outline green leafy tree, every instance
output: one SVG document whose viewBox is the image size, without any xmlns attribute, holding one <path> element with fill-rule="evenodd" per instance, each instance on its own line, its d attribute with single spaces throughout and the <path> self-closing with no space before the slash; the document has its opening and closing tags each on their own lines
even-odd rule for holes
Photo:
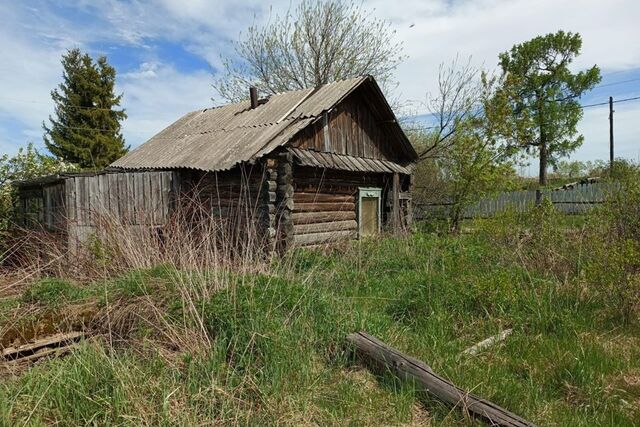
<svg viewBox="0 0 640 427">
<path fill-rule="evenodd" d="M 508 187 L 515 175 L 513 154 L 510 147 L 498 141 L 486 138 L 484 131 L 482 118 L 478 117 L 457 124 L 457 130 L 450 138 L 446 146 L 441 149 L 437 158 L 426 158 L 419 163 L 415 171 L 416 200 L 418 204 L 423 203 L 446 206 L 442 213 L 448 218 L 450 231 L 459 232 L 462 221 L 468 208 L 481 199 Z M 421 138 L 425 142 L 416 144 L 418 149 L 428 145 L 434 139 L 434 135 Z"/>
<path fill-rule="evenodd" d="M 568 68 L 581 51 L 582 40 L 578 33 L 559 31 L 557 33 L 540 36 L 521 44 L 514 46 L 510 51 L 499 54 L 499 64 L 502 70 L 501 86 L 487 111 L 487 115 L 493 123 L 495 132 L 523 149 L 529 154 L 537 154 L 539 158 L 539 186 L 537 200 L 541 198 L 540 188 L 547 185 L 547 173 L 548 165 L 569 154 L 582 144 L 583 138 L 577 131 L 577 125 L 583 114 L 582 110 L 577 100 L 582 94 L 595 86 L 601 80 L 599 68 L 595 65 L 587 70 L 575 73 Z"/>
<path fill-rule="evenodd" d="M 75 166 L 50 156 L 44 155 L 38 152 L 34 147 L 33 143 L 29 143 L 24 149 L 22 146 L 14 156 L 4 155 L 0 156 L 0 230 L 6 230 L 12 215 L 14 192 L 11 183 L 15 181 L 30 179 L 55 173 L 74 170 Z"/>
<path fill-rule="evenodd" d="M 457 58 L 449 65 L 441 64 L 437 92 L 427 96 L 426 107 L 436 124 L 426 131 L 408 126 L 410 137 L 421 159 L 414 172 L 417 204 L 423 203 L 447 206 L 442 212 L 448 217 L 451 231 L 458 232 L 468 206 L 508 185 L 514 176 L 515 153 L 512 147 L 501 138 L 497 138 L 485 112 L 485 105 L 491 101 L 496 91 L 496 78 L 471 65 L 471 58 L 462 64 Z"/>
<path fill-rule="evenodd" d="M 121 121 L 127 117 L 124 110 L 118 108 L 122 98 L 122 94 L 115 96 L 114 91 L 116 72 L 108 63 L 106 57 L 101 56 L 95 63 L 88 54 L 84 54 L 78 49 L 71 49 L 62 57 L 63 73 L 63 82 L 51 93 L 55 106 L 55 118 L 49 117 L 50 127 L 43 125 L 45 131 L 44 140 L 47 148 L 59 159 L 76 164 L 83 168 L 99 169 L 108 165 L 123 155 L 128 151 L 121 133 Z"/>
<path fill-rule="evenodd" d="M 452 231 L 458 232 L 467 209 L 482 198 L 490 196 L 499 189 L 505 186 L 507 181 L 514 175 L 513 162 L 509 152 L 504 146 L 483 137 L 481 133 L 461 130 L 454 137 L 455 143 L 450 146 L 447 153 L 440 161 L 440 167 L 442 171 L 444 180 L 447 184 L 451 204 L 448 210 L 449 223 Z"/>
<path fill-rule="evenodd" d="M 304 0 L 294 9 L 289 11 L 283 16 L 277 16 L 263 27 L 252 25 L 234 46 L 234 55 L 222 58 L 223 66 L 221 75 L 214 83 L 214 87 L 224 99 L 236 101 L 247 98 L 249 85 L 255 85 L 261 93 L 268 95 L 280 92 L 324 85 L 333 81 L 369 74 L 373 75 L 382 86 L 388 86 L 393 71 L 404 58 L 401 43 L 395 41 L 395 34 L 387 21 L 377 19 L 363 9 L 360 3 L 340 0 L 328 0 L 316 1 Z"/>
<path fill-rule="evenodd" d="M 561 178 L 568 178 L 572 179 L 581 177 L 586 174 L 587 168 L 586 163 L 579 161 L 570 161 L 562 160 L 554 163 L 553 168 L 554 172 Z"/>
</svg>

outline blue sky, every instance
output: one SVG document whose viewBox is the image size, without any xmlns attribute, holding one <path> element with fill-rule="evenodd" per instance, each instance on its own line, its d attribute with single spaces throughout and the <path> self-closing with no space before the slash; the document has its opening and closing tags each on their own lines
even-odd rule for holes
<svg viewBox="0 0 640 427">
<path fill-rule="evenodd" d="M 232 41 L 251 24 L 265 22 L 270 15 L 287 12 L 290 0 L 258 1 L 155 0 L 50 1 L 26 0 L 0 3 L 0 153 L 12 153 L 30 141 L 42 146 L 42 123 L 53 110 L 49 92 L 61 81 L 60 55 L 67 49 L 78 47 L 94 55 L 105 54 L 118 71 L 117 87 L 124 95 L 123 104 L 129 117 L 123 125 L 126 142 L 135 147 L 188 111 L 212 105 L 216 95 L 211 84 L 220 67 L 220 56 L 232 53 Z M 583 53 L 574 66 L 578 70 L 598 63 L 603 73 L 602 85 L 581 99 L 582 104 L 605 102 L 610 95 L 617 99 L 640 96 L 640 24 L 640 2 L 629 0 L 592 1 L 550 0 L 406 0 L 401 8 L 387 0 L 364 1 L 364 6 L 376 16 L 390 21 L 409 58 L 397 69 L 398 95 L 404 101 L 423 101 L 426 93 L 435 89 L 439 63 L 450 61 L 458 54 L 462 57 L 472 56 L 474 64 L 490 69 L 496 68 L 498 53 L 532 37 L 560 29 L 580 32 L 583 37 Z M 586 109 L 580 128 L 586 142 L 571 158 L 582 160 L 608 158 L 608 108 L 603 106 Z M 640 158 L 637 124 L 640 120 L 640 101 L 616 104 L 615 124 L 617 155 L 636 160 Z"/>
</svg>

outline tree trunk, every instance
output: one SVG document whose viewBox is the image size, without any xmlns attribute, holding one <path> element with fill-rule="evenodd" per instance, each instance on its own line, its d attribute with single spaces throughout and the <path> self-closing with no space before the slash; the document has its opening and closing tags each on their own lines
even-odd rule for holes
<svg viewBox="0 0 640 427">
<path fill-rule="evenodd" d="M 540 146 L 539 169 L 539 186 L 536 192 L 536 205 L 540 204 L 542 200 L 542 188 L 547 185 L 547 171 L 548 153 L 545 141 L 542 141 Z"/>
<path fill-rule="evenodd" d="M 456 204 L 452 209 L 451 216 L 450 232 L 454 234 L 459 234 L 461 226 L 462 218 L 462 210 L 460 206 Z"/>
<path fill-rule="evenodd" d="M 547 171 L 548 151 L 544 120 L 542 104 L 543 102 L 541 93 L 537 91 L 538 106 L 537 111 L 539 123 L 539 134 L 540 140 L 539 151 L 540 149 L 539 158 L 539 185 L 536 194 L 536 206 L 542 202 L 542 190 L 547 184 Z"/>
</svg>

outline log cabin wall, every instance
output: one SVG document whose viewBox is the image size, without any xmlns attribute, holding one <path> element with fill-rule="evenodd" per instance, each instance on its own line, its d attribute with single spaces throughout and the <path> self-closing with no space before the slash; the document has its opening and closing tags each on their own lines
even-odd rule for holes
<svg viewBox="0 0 640 427">
<path fill-rule="evenodd" d="M 217 172 L 205 172 L 190 170 L 181 170 L 181 188 L 180 205 L 188 211 L 192 221 L 198 221 L 206 218 L 219 219 L 222 231 L 227 233 L 238 243 L 264 244 L 272 245 L 275 237 L 275 213 L 277 166 L 271 159 L 251 165 L 241 165 L 230 170 Z"/>
<path fill-rule="evenodd" d="M 368 174 L 308 167 L 297 167 L 294 170 L 293 221 L 294 242 L 296 246 L 318 245 L 336 241 L 353 239 L 358 236 L 357 207 L 358 190 L 362 187 L 375 187 L 383 189 L 383 194 L 388 193 L 388 175 L 372 173 Z M 383 206 L 383 224 L 386 218 Z"/>
<path fill-rule="evenodd" d="M 352 171 L 298 166 L 294 169 L 293 178 L 295 190 L 293 200 L 294 241 L 296 245 L 314 245 L 336 240 L 356 238 L 358 234 L 358 189 L 364 187 L 382 188 L 382 223 L 385 228 L 395 232 L 407 229 L 410 221 L 410 210 L 409 175 L 387 173 Z M 301 131 L 289 144 L 296 149 L 314 151 L 377 160 L 398 161 L 399 155 L 390 141 L 396 140 L 385 131 L 385 124 L 376 118 L 380 115 L 372 109 L 376 104 L 368 102 L 363 91 L 356 91 L 324 115 L 323 119 Z"/>
</svg>

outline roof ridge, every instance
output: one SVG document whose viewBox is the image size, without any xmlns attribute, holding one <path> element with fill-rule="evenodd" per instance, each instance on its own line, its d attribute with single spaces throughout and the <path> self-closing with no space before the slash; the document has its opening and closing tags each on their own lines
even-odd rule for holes
<svg viewBox="0 0 640 427">
<path fill-rule="evenodd" d="M 288 94 L 310 90 L 316 90 L 321 88 L 339 83 L 369 78 L 371 76 L 368 74 L 364 74 L 359 76 L 335 80 L 329 82 L 319 86 L 309 86 L 304 88 L 292 89 L 292 90 L 276 92 L 268 96 L 268 98 L 279 95 Z M 209 107 L 196 109 L 190 111 L 186 114 L 200 112 L 202 113 L 207 111 L 219 109 L 244 103 L 249 103 L 249 98 L 233 102 L 229 102 L 225 104 Z"/>
</svg>

